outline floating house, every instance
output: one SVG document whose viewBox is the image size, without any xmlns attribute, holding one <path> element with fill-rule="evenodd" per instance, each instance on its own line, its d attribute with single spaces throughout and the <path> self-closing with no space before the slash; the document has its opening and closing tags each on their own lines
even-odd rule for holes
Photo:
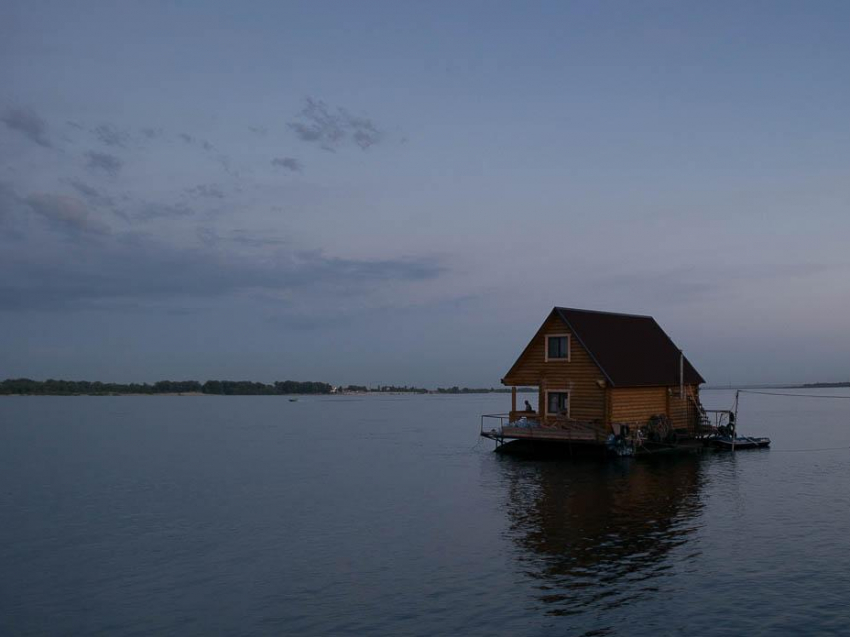
<svg viewBox="0 0 850 637">
<path fill-rule="evenodd" d="M 482 416 L 481 434 L 501 444 L 509 440 L 551 441 L 610 447 L 619 442 L 624 449 L 643 450 L 677 447 L 697 440 L 713 429 L 699 399 L 699 386 L 706 382 L 653 317 L 559 307 L 555 307 L 502 380 L 503 384 L 513 389 L 510 413 Z M 517 405 L 517 388 L 535 388 L 538 395 L 523 393 L 519 396 L 531 396 L 523 405 Z"/>
</svg>

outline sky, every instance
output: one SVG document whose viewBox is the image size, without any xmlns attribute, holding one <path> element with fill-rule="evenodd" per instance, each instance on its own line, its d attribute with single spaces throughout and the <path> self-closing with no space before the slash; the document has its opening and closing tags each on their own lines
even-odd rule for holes
<svg viewBox="0 0 850 637">
<path fill-rule="evenodd" d="M 0 14 L 0 377 L 63 378 L 124 382 L 175 379 L 319 380 L 334 383 L 495 386 L 555 305 L 653 315 L 710 383 L 786 383 L 850 379 L 850 37 L 850 4 L 843 2 L 217 2 L 52 2 L 3 0 Z"/>
</svg>

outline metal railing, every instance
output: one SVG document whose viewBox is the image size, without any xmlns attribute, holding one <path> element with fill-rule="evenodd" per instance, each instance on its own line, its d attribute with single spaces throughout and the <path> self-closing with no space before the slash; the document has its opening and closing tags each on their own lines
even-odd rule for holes
<svg viewBox="0 0 850 637">
<path fill-rule="evenodd" d="M 481 415 L 480 420 L 480 434 L 502 435 L 504 427 L 513 427 L 528 428 L 539 427 L 541 423 L 538 414 L 529 414 L 529 417 L 521 416 L 519 412 L 514 412 L 510 413 L 490 414 Z"/>
<path fill-rule="evenodd" d="M 498 435 L 501 435 L 503 427 L 504 427 L 506 422 L 510 422 L 510 414 L 486 414 L 480 416 L 480 432 L 483 436 L 484 433 L 490 433 Z"/>
<path fill-rule="evenodd" d="M 730 417 L 733 412 L 730 410 L 716 410 L 704 409 L 702 410 L 704 417 L 701 424 L 712 431 L 716 431 L 719 428 L 730 423 Z"/>
</svg>

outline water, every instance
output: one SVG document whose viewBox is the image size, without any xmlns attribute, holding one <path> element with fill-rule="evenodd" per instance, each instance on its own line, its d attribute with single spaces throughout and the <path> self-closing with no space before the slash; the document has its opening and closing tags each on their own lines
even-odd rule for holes
<svg viewBox="0 0 850 637">
<path fill-rule="evenodd" d="M 506 410 L 507 395 L 337 398 L 303 398 L 294 404 L 278 397 L 12 397 L 0 399 L 0 634 L 5 635 L 435 635 L 629 635 L 850 634 L 850 550 L 850 400 L 800 399 L 743 395 L 739 418 L 741 432 L 772 437 L 773 450 L 677 458 L 574 463 L 525 461 L 493 455 L 491 442 L 477 440 L 478 414 Z M 704 392 L 707 407 L 728 408 L 731 392 Z M 845 389 L 816 392 L 850 396 Z"/>
</svg>

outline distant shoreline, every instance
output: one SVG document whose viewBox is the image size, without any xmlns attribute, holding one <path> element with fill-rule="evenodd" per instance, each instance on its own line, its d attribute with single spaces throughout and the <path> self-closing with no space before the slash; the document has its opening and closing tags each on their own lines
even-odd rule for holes
<svg viewBox="0 0 850 637">
<path fill-rule="evenodd" d="M 50 379 L 41 381 L 24 378 L 0 380 L 0 396 L 200 396 L 239 396 L 258 395 L 291 397 L 320 396 L 423 395 L 452 395 L 511 394 L 513 387 L 439 387 L 434 389 L 412 386 L 381 385 L 374 387 L 363 385 L 334 386 L 328 383 L 312 381 L 278 381 L 269 384 L 253 381 L 208 380 L 204 382 L 192 380 L 175 381 L 165 380 L 152 383 L 107 383 L 96 381 L 75 381 Z M 765 390 L 850 388 L 850 381 L 780 384 L 707 385 L 701 388 L 705 391 L 761 389 Z M 516 387 L 517 393 L 535 394 L 539 391 L 537 387 Z"/>
<path fill-rule="evenodd" d="M 328 383 L 312 381 L 279 381 L 269 384 L 251 381 L 209 380 L 203 382 L 192 380 L 173 381 L 164 380 L 153 383 L 112 383 L 50 379 L 43 381 L 24 378 L 0 380 L 0 396 L 210 396 L 255 395 L 278 396 L 353 396 L 378 395 L 457 395 L 470 394 L 511 393 L 512 387 L 471 388 L 454 386 L 447 388 L 440 387 L 433 389 L 411 386 L 382 385 L 373 388 L 363 385 L 334 386 Z M 521 387 L 516 390 L 523 393 L 537 393 L 535 388 Z"/>
<path fill-rule="evenodd" d="M 85 396 L 100 397 L 131 397 L 135 396 L 142 397 L 173 396 L 214 396 L 214 394 L 206 394 L 202 392 L 174 392 L 170 393 L 6 393 L 0 394 L 0 398 L 7 397 L 81 397 Z"/>
<path fill-rule="evenodd" d="M 383 391 L 361 392 L 339 392 L 324 394 L 212 394 L 201 392 L 140 393 L 0 393 L 0 398 L 9 397 L 159 397 L 163 396 L 174 397 L 235 397 L 258 396 L 285 398 L 298 398 L 311 397 L 334 398 L 376 396 L 407 396 L 411 395 L 434 396 L 448 396 L 502 394 L 510 393 L 503 391 L 476 391 L 454 392 L 441 392 L 431 390 L 423 392 Z M 519 392 L 517 393 L 537 393 L 528 391 Z"/>
</svg>

